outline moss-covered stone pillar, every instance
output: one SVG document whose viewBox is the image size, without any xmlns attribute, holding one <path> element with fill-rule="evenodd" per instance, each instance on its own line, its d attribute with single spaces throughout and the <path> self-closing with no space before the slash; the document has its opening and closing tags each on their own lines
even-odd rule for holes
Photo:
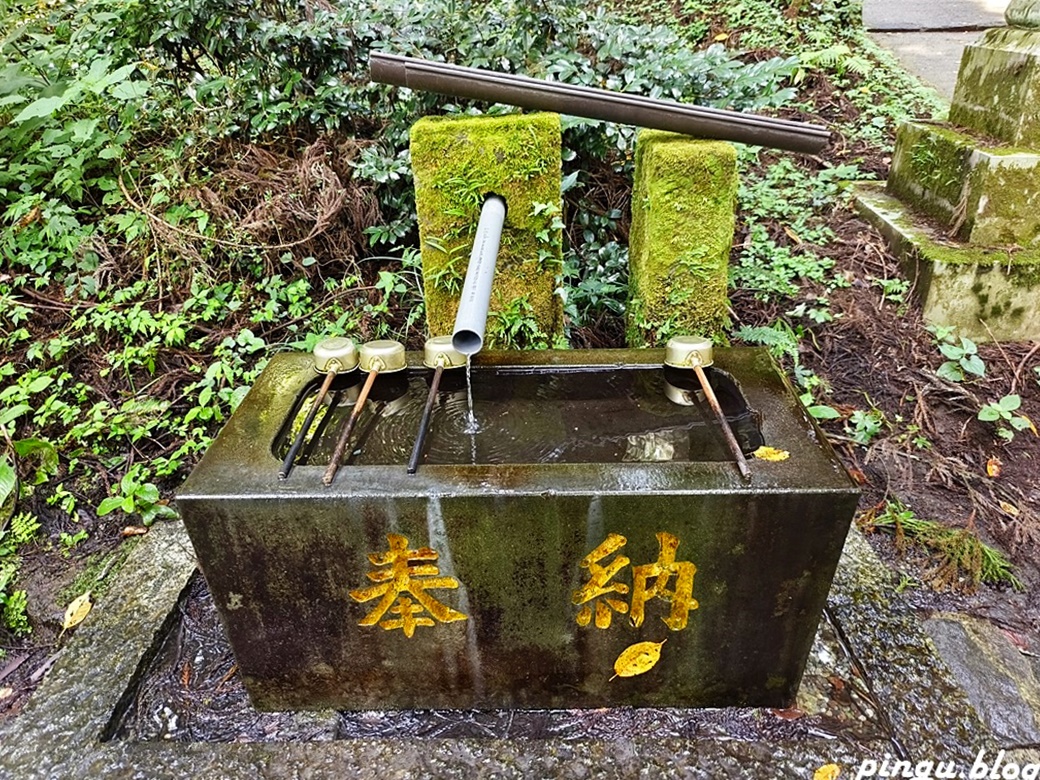
<svg viewBox="0 0 1040 780">
<path fill-rule="evenodd" d="M 556 293 L 562 264 L 561 129 L 558 114 L 540 114 L 455 118 L 431 117 L 420 119 L 411 129 L 411 153 L 421 245 L 428 328 L 431 336 L 451 334 L 482 202 L 490 192 L 505 197 L 507 211 L 491 299 L 485 344 L 492 347 L 549 347 L 563 335 L 562 301 Z"/>
<path fill-rule="evenodd" d="M 652 346 L 680 334 L 719 335 L 727 322 L 727 294 L 728 260 L 734 235 L 737 182 L 735 147 L 725 142 L 699 140 L 664 131 L 642 130 L 637 138 L 630 238 L 630 296 L 628 308 L 627 336 L 630 347 Z"/>
</svg>

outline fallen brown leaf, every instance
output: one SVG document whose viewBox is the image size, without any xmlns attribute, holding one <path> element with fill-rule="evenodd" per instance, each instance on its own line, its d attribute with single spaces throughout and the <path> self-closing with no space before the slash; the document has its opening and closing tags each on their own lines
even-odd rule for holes
<svg viewBox="0 0 1040 780">
<path fill-rule="evenodd" d="M 1000 476 L 1002 467 L 1002 461 L 996 457 L 991 457 L 987 460 L 986 467 L 986 473 L 991 478 L 996 478 Z"/>
</svg>

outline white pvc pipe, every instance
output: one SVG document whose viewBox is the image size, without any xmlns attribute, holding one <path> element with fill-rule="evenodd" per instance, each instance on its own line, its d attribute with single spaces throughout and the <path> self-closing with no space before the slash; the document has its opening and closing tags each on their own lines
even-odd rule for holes
<svg viewBox="0 0 1040 780">
<path fill-rule="evenodd" d="M 500 195 L 490 195 L 483 203 L 453 331 L 452 345 L 455 350 L 467 356 L 475 354 L 482 348 L 494 275 L 506 211 L 506 202 Z"/>
</svg>

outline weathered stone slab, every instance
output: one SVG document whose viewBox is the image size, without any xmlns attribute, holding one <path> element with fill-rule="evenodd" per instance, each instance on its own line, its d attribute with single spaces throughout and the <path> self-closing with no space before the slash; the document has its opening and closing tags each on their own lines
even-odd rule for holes
<svg viewBox="0 0 1040 780">
<path fill-rule="evenodd" d="M 524 462 L 430 464 L 410 476 L 400 464 L 344 465 L 330 488 L 320 484 L 321 465 L 299 465 L 285 481 L 276 478 L 280 460 L 272 451 L 303 390 L 316 379 L 309 354 L 276 355 L 180 492 L 177 500 L 254 703 L 260 708 L 439 708 L 788 705 L 795 693 L 858 493 L 764 350 L 717 350 L 713 368 L 736 378 L 750 407 L 761 414 L 764 442 L 791 453 L 784 463 L 752 462 L 749 482 L 726 460 L 696 458 L 653 462 Z M 556 371 L 581 372 L 597 387 L 596 370 L 662 373 L 663 350 L 481 354 L 473 370 L 475 393 L 487 368 L 517 367 L 553 383 Z M 660 662 L 645 675 L 612 679 L 623 651 L 640 642 L 662 643 Z M 656 402 L 662 415 L 673 404 L 663 395 Z M 690 425 L 704 417 L 686 406 Z"/>
<path fill-rule="evenodd" d="M 1040 154 L 1024 150 L 994 147 L 980 147 L 974 138 L 942 126 L 920 123 L 904 123 L 899 127 L 887 191 L 915 209 L 947 224 L 951 233 L 958 239 L 979 246 L 1017 246 L 1027 248 L 1040 246 Z"/>
<path fill-rule="evenodd" d="M 411 129 L 411 153 L 422 254 L 427 323 L 431 337 L 452 333 L 459 297 L 483 200 L 490 193 L 498 194 L 506 200 L 507 212 L 493 286 L 487 330 L 488 346 L 549 347 L 563 336 L 562 302 L 556 291 L 562 266 L 561 131 L 558 114 L 538 114 L 456 118 L 428 117 L 419 120 Z M 516 343 L 502 345 L 503 333 L 511 325 Z"/>
<path fill-rule="evenodd" d="M 1016 146 L 1040 149 L 1040 31 L 1011 28 L 995 28 L 987 31 L 979 42 L 966 48 L 963 55 L 949 117 L 951 122 Z"/>
<path fill-rule="evenodd" d="M 954 613 L 941 613 L 923 622 L 924 627 L 976 710 L 994 735 L 1010 746 L 1040 744 L 1040 688 L 1030 663 L 994 625 L 982 619 Z"/>
<path fill-rule="evenodd" d="M 967 768 L 981 749 L 992 749 L 993 739 L 954 676 L 930 643 L 915 613 L 897 593 L 897 579 L 892 571 L 880 560 L 861 533 L 855 530 L 849 534 L 828 602 L 828 617 L 841 627 L 844 639 L 855 652 L 855 661 L 868 670 L 866 684 L 878 703 L 888 703 L 884 716 L 888 721 L 896 753 L 903 752 L 914 759 L 953 761 Z"/>
<path fill-rule="evenodd" d="M 735 147 L 723 142 L 699 140 L 664 131 L 642 130 L 637 139 L 630 236 L 630 297 L 627 313 L 628 344 L 634 348 L 662 344 L 674 335 L 695 334 L 709 337 L 721 335 L 728 320 L 727 307 L 728 259 L 734 235 L 737 182 Z"/>
<path fill-rule="evenodd" d="M 1006 340 L 1011 341 L 1040 339 L 1040 250 L 1009 250 L 978 248 L 952 242 L 941 237 L 915 219 L 908 207 L 883 191 L 883 184 L 856 184 L 856 202 L 859 213 L 884 235 L 902 264 L 904 272 L 914 285 L 914 294 L 921 304 L 923 318 L 927 323 L 957 326 L 960 334 L 978 341 Z"/>
</svg>

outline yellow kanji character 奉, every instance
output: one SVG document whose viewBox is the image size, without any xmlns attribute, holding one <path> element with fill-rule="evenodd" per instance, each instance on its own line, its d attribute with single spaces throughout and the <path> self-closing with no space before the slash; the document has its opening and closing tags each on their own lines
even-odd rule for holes
<svg viewBox="0 0 1040 780">
<path fill-rule="evenodd" d="M 367 557 L 374 566 L 383 568 L 367 573 L 367 577 L 377 585 L 350 591 L 351 598 L 360 603 L 380 598 L 379 602 L 358 624 L 364 626 L 379 625 L 386 630 L 402 629 L 405 636 L 411 638 L 417 626 L 434 626 L 436 620 L 443 623 L 467 619 L 467 616 L 438 601 L 425 591 L 433 589 L 458 588 L 460 583 L 453 577 L 441 576 L 438 567 L 432 563 L 438 559 L 439 553 L 428 547 L 409 551 L 407 538 L 396 534 L 388 534 L 389 551 L 382 553 L 372 553 Z M 388 611 L 398 617 L 382 619 Z"/>
<path fill-rule="evenodd" d="M 595 624 L 597 628 L 604 629 L 611 627 L 612 609 L 621 614 L 628 613 L 628 603 L 609 594 L 626 595 L 629 591 L 629 585 L 622 583 L 610 583 L 611 579 L 631 562 L 628 557 L 619 554 L 605 566 L 599 564 L 601 560 L 616 553 L 626 544 L 627 540 L 624 536 L 612 533 L 580 562 L 580 567 L 589 571 L 589 579 L 581 588 L 573 593 L 572 602 L 581 606 L 576 619 L 579 626 L 588 626 L 592 618 L 593 612 L 591 601 L 595 603 Z"/>
<path fill-rule="evenodd" d="M 692 596 L 693 583 L 696 567 L 692 562 L 675 562 L 676 550 L 680 543 L 678 538 L 666 532 L 659 532 L 657 536 L 660 546 L 659 559 L 654 563 L 633 567 L 633 584 L 630 619 L 637 628 L 644 622 L 644 608 L 647 601 L 658 598 L 671 603 L 670 615 L 662 620 L 672 631 L 686 629 L 689 612 L 700 605 Z M 674 575 L 675 579 L 674 587 L 669 590 L 667 586 Z"/>
</svg>

